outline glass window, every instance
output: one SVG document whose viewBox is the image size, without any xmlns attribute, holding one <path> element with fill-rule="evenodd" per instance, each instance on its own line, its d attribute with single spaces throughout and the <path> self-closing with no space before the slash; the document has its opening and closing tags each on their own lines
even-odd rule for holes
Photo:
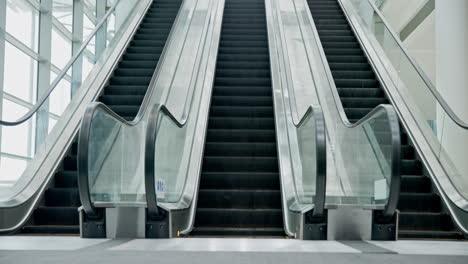
<svg viewBox="0 0 468 264">
<path fill-rule="evenodd" d="M 50 96 L 49 103 L 49 108 L 50 112 L 57 115 L 61 115 L 70 102 L 71 94 L 71 83 L 63 77 L 62 79 L 51 94 Z M 50 75 L 51 83 L 52 83 L 58 75 L 53 72 L 51 72 L 51 77 Z M 49 124 L 49 129 L 50 127 L 50 122 Z"/>
<path fill-rule="evenodd" d="M 48 133 L 50 133 L 54 127 L 57 122 L 57 120 L 53 118 L 49 118 L 48 131 Z"/>
<path fill-rule="evenodd" d="M 53 16 L 58 20 L 71 32 L 72 32 L 73 15 L 73 0 L 53 0 Z"/>
<path fill-rule="evenodd" d="M 1 149 L 2 153 L 7 153 L 25 157 L 31 157 L 33 152 L 34 140 L 32 136 L 34 127 L 32 123 L 36 119 L 33 117 L 28 121 L 20 125 L 14 126 L 2 126 Z M 3 99 L 2 115 L 4 119 L 9 120 L 15 120 L 25 114 L 29 109 L 11 101 L 7 99 Z"/>
<path fill-rule="evenodd" d="M 32 49 L 37 52 L 38 48 L 38 40 L 39 12 L 31 5 L 27 1 L 21 0 L 7 0 L 6 21 L 6 31 L 22 42 L 24 44 Z"/>
<path fill-rule="evenodd" d="M 96 0 L 84 0 L 85 6 L 85 8 L 89 9 L 93 14 L 95 17 L 96 15 Z"/>
<path fill-rule="evenodd" d="M 52 48 L 51 53 L 51 59 L 52 63 L 60 69 L 63 69 L 64 67 L 71 58 L 71 54 L 72 50 L 71 41 L 65 37 L 54 27 L 52 30 L 52 39 L 51 44 Z"/>
<path fill-rule="evenodd" d="M 5 49 L 4 76 L 4 91 L 25 101 L 33 103 L 36 97 L 37 77 L 37 61 L 27 55 L 6 41 L 5 45 Z"/>
<path fill-rule="evenodd" d="M 94 30 L 95 24 L 89 19 L 87 15 L 84 15 L 83 22 L 83 40 L 85 40 L 91 33 Z"/>
<path fill-rule="evenodd" d="M 0 186 L 3 187 L 9 187 L 15 184 L 16 182 L 24 171 L 27 165 L 27 161 L 25 160 L 9 158 L 10 157 L 1 156 L 0 159 Z"/>
</svg>

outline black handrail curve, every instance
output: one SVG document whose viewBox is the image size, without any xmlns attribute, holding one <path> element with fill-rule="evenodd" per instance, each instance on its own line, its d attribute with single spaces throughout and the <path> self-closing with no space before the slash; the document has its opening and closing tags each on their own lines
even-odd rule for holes
<svg viewBox="0 0 468 264">
<path fill-rule="evenodd" d="M 322 218 L 324 214 L 325 209 L 326 191 L 326 178 L 327 174 L 326 170 L 327 166 L 326 147 L 326 127 L 324 118 L 323 113 L 320 107 L 310 105 L 303 116 L 297 124 L 294 124 L 297 129 L 301 127 L 312 117 L 314 118 L 315 128 L 315 146 L 316 160 L 313 162 L 316 162 L 316 180 L 315 184 L 316 188 L 314 204 L 314 208 L 312 212 L 312 217 L 317 218 Z"/>
<path fill-rule="evenodd" d="M 21 117 L 15 121 L 10 121 L 0 120 L 0 125 L 9 126 L 15 126 L 23 123 L 31 118 L 39 109 L 46 101 L 50 95 L 62 80 L 69 70 L 73 65 L 79 58 L 86 49 L 87 46 L 101 28 L 106 22 L 108 17 L 112 14 L 121 0 L 117 0 L 114 5 L 110 8 L 104 16 L 99 22 L 83 43 L 78 51 L 68 62 L 64 67 L 59 74 L 52 83 L 35 105 L 25 114 Z"/>
<path fill-rule="evenodd" d="M 157 198 L 155 176 L 156 175 L 155 170 L 155 150 L 160 113 L 162 113 L 169 117 L 172 122 L 178 126 L 178 128 L 182 128 L 186 122 L 182 123 L 179 122 L 164 104 L 155 104 L 152 108 L 149 114 L 148 122 L 146 131 L 145 148 L 145 160 L 144 164 L 145 186 L 146 198 L 147 204 L 148 216 L 152 218 L 157 218 L 160 214 L 159 209 L 157 205 Z"/>
</svg>

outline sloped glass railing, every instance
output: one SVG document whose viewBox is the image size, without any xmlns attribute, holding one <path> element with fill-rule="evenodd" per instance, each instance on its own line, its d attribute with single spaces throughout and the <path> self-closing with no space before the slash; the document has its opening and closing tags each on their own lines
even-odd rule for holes
<svg viewBox="0 0 468 264">
<path fill-rule="evenodd" d="M 468 167 L 464 153 L 466 152 L 464 145 L 459 143 L 468 141 L 468 123 L 451 108 L 439 91 L 446 88 L 438 87 L 432 83 L 424 71 L 410 54 L 373 2 L 366 0 L 351 0 L 347 2 L 354 11 L 356 21 L 371 41 L 373 49 L 380 55 L 380 59 L 395 85 L 411 115 L 439 163 L 445 172 L 448 183 L 441 175 L 437 176 L 439 182 L 445 190 L 452 201 L 460 207 L 467 205 L 468 197 Z M 455 197 L 452 190 L 458 193 L 461 197 Z"/>
<path fill-rule="evenodd" d="M 36 168 L 29 169 L 29 164 L 39 155 L 46 156 L 62 134 L 73 112 L 81 102 L 83 96 L 92 85 L 92 81 L 102 65 L 101 61 L 106 60 L 105 55 L 108 51 L 113 49 L 125 30 L 127 22 L 132 16 L 135 6 L 139 4 L 137 0 L 124 1 L 118 0 L 113 2 L 102 19 L 98 22 L 96 26 L 88 35 L 79 49 L 69 62 L 63 68 L 58 75 L 51 74 L 52 83 L 41 93 L 37 97 L 30 108 L 16 107 L 9 103 L 8 98 L 4 99 L 3 116 L 4 120 L 0 120 L 0 124 L 2 132 L 2 157 L 0 169 L 0 201 L 6 202 L 10 201 L 24 190 L 34 178 Z"/>
</svg>

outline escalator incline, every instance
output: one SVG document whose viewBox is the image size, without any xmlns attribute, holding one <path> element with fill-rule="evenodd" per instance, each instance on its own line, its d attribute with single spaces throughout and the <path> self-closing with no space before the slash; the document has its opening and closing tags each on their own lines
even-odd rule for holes
<svg viewBox="0 0 468 264">
<path fill-rule="evenodd" d="M 151 79 L 181 4 L 182 0 L 154 0 L 147 12 L 143 20 L 113 73 L 99 100 L 108 106 L 115 112 L 127 120 L 133 120 L 139 110 Z M 77 143 L 74 142 L 68 152 L 54 176 L 52 187 L 48 188 L 39 207 L 35 209 L 31 218 L 26 225 L 22 228 L 21 233 L 36 234 L 79 234 L 79 219 L 77 210 L 80 205 L 77 183 Z"/>
<path fill-rule="evenodd" d="M 352 123 L 363 117 L 379 104 L 388 104 L 389 102 L 385 93 L 366 57 L 337 0 L 307 0 L 313 18 L 339 94 L 343 107 L 348 118 Z M 398 207 L 400 211 L 399 224 L 399 238 L 427 238 L 456 239 L 464 237 L 461 233 L 457 231 L 450 216 L 444 211 L 440 197 L 433 190 L 430 178 L 425 175 L 423 166 L 406 132 L 402 128 L 401 135 L 401 163 L 402 169 L 401 192 Z"/>
<path fill-rule="evenodd" d="M 194 229 L 190 235 L 205 236 L 284 236 L 276 142 L 267 32 L 264 0 L 226 0 L 225 5 L 216 70 L 208 123 L 203 163 Z"/>
</svg>

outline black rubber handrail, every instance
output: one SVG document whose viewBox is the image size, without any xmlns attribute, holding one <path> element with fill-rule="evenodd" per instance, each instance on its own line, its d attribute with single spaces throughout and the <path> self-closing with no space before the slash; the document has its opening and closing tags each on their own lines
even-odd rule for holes
<svg viewBox="0 0 468 264">
<path fill-rule="evenodd" d="M 162 113 L 169 117 L 172 122 L 179 128 L 182 128 L 187 122 L 180 123 L 169 110 L 164 104 L 155 104 L 152 108 L 149 114 L 148 122 L 146 131 L 145 148 L 145 161 L 144 165 L 145 185 L 146 196 L 148 215 L 149 217 L 154 218 L 158 217 L 160 214 L 157 204 L 157 195 L 155 187 L 156 186 L 155 177 L 156 175 L 155 168 L 156 170 L 155 161 L 156 156 L 155 151 L 160 114 Z"/>
<path fill-rule="evenodd" d="M 312 212 L 312 217 L 317 218 L 322 218 L 324 214 L 325 209 L 326 191 L 326 178 L 327 174 L 326 172 L 327 164 L 326 141 L 326 127 L 322 110 L 316 106 L 309 106 L 303 117 L 301 119 L 297 124 L 294 124 L 297 129 L 303 126 L 306 122 L 308 120 L 313 116 L 315 123 L 315 136 L 316 168 L 315 197 L 314 204 L 314 208 Z"/>
<path fill-rule="evenodd" d="M 443 97 L 438 91 L 435 86 L 432 82 L 428 77 L 424 71 L 415 60 L 409 53 L 399 38 L 389 25 L 384 16 L 376 6 L 371 2 L 373 1 L 367 0 L 392 36 L 395 41 L 399 46 L 401 50 L 409 61 L 428 88 L 437 101 L 445 112 L 456 125 L 468 131 L 468 124 L 461 119 L 452 109 L 448 104 Z"/>
<path fill-rule="evenodd" d="M 25 114 L 21 117 L 15 121 L 10 121 L 0 120 L 0 125 L 9 126 L 15 126 L 23 123 L 31 118 L 47 100 L 50 95 L 65 76 L 69 70 L 73 65 L 79 58 L 85 50 L 90 41 L 94 38 L 97 33 L 106 22 L 108 17 L 112 14 L 117 6 L 121 0 L 117 0 L 114 5 L 110 8 L 104 16 L 99 22 L 83 43 L 78 51 L 68 62 L 55 79 L 50 86 L 41 97 L 33 107 Z"/>
</svg>

